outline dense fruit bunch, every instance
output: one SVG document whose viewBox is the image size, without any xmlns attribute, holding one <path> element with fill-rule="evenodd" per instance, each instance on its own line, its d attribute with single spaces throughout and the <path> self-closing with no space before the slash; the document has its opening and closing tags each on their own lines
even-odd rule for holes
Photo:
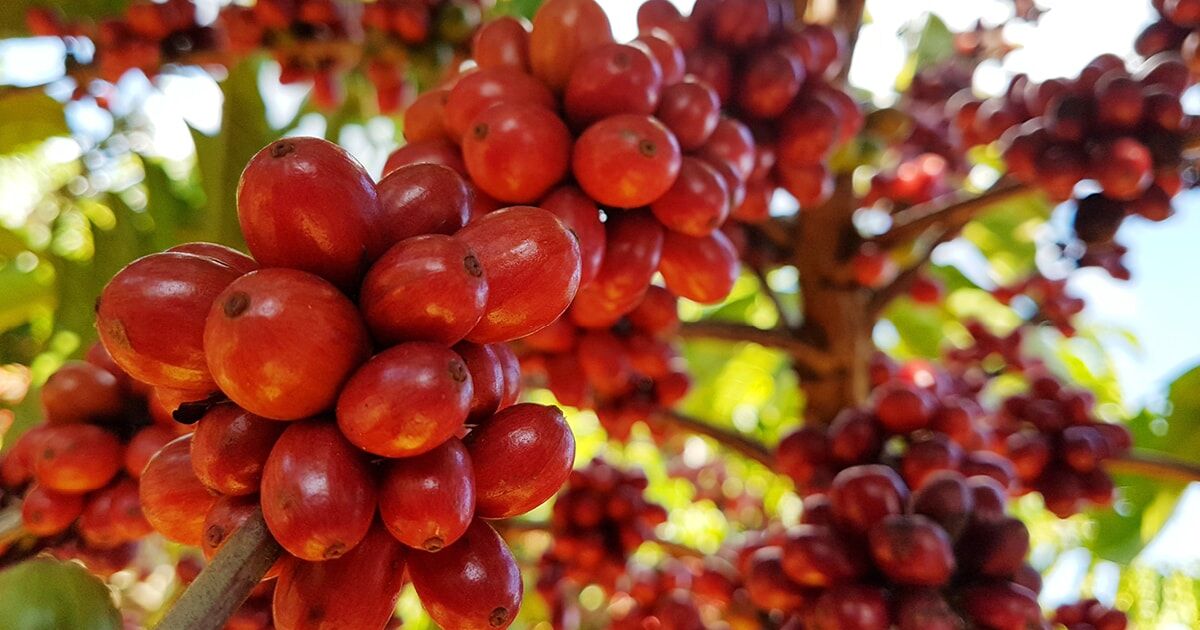
<svg viewBox="0 0 1200 630">
<path fill-rule="evenodd" d="M 608 627 L 614 630 L 642 630 L 646 628 L 660 628 L 674 630 L 702 630 L 707 627 L 701 617 L 693 591 L 692 572 L 679 562 L 666 561 L 654 568 L 640 567 L 630 571 L 623 581 L 618 592 L 613 598 L 614 613 Z"/>
<path fill-rule="evenodd" d="M 1033 323 L 1045 322 L 1051 324 L 1066 336 L 1073 336 L 1076 330 L 1073 323 L 1074 317 L 1083 311 L 1085 304 L 1083 300 L 1067 292 L 1067 278 L 1052 279 L 1036 273 L 1025 279 L 1012 285 L 995 289 L 991 294 L 1001 303 L 1018 307 L 1016 301 L 1018 297 L 1028 298 L 1035 310 L 1026 319 Z M 1118 273 L 1111 273 L 1115 277 L 1121 278 Z M 1129 278 L 1126 271 L 1125 279 Z"/>
<path fill-rule="evenodd" d="M 746 177 L 742 202 L 734 204 L 733 217 L 751 223 L 767 219 L 769 202 L 778 187 L 787 190 L 803 208 L 817 207 L 832 193 L 833 185 L 827 162 L 834 149 L 857 134 L 863 121 L 855 100 L 831 82 L 842 68 L 844 45 L 837 33 L 822 25 L 795 26 L 792 3 L 780 0 L 700 1 L 685 19 L 668 0 L 651 0 L 639 8 L 638 25 L 646 33 L 668 32 L 684 52 L 686 71 L 711 85 L 725 110 L 748 122 L 758 150 L 733 162 Z M 721 132 L 723 155 L 732 158 L 735 137 L 732 130 Z"/>
<path fill-rule="evenodd" d="M 629 556 L 646 541 L 654 538 L 653 528 L 667 520 L 664 507 L 646 500 L 644 493 L 649 481 L 641 471 L 624 471 L 597 459 L 586 467 L 572 472 L 566 487 L 555 501 L 549 530 L 554 539 L 553 548 L 541 559 L 543 579 L 538 587 L 551 593 L 562 587 L 561 580 L 566 579 L 578 585 L 597 584 L 611 592 L 625 571 Z"/>
<path fill-rule="evenodd" d="M 1057 608 L 1053 617 L 1054 623 L 1064 626 L 1067 630 L 1125 630 L 1129 623 L 1128 619 L 1125 613 L 1106 606 L 1094 599 L 1087 599 L 1075 603 L 1062 605 Z"/>
<path fill-rule="evenodd" d="M 160 396 L 130 378 L 98 343 L 88 350 L 86 361 L 68 361 L 50 377 L 40 392 L 45 421 L 22 434 L 0 464 L 0 477 L 6 490 L 22 494 L 21 512 L 24 531 L 40 540 L 38 545 L 51 547 L 53 553 L 80 558 L 96 573 L 110 573 L 124 567 L 133 555 L 134 543 L 153 531 L 139 503 L 139 486 L 145 464 L 161 447 L 191 428 L 173 421 Z"/>
<path fill-rule="evenodd" d="M 1148 57 L 1165 52 L 1177 52 L 1182 54 L 1185 61 L 1191 69 L 1197 68 L 1200 60 L 1200 34 L 1196 34 L 1200 27 L 1200 4 L 1193 0 L 1152 0 L 1152 4 L 1161 18 L 1147 26 L 1135 41 L 1135 50 L 1141 56 Z"/>
<path fill-rule="evenodd" d="M 238 216 L 253 258 L 199 243 L 137 260 L 119 272 L 103 291 L 96 313 L 99 336 L 119 366 L 145 383 L 182 390 L 187 412 L 203 409 L 194 433 L 169 443 L 150 461 L 142 478 L 141 501 L 151 525 L 168 538 L 215 553 L 234 530 L 260 508 L 270 531 L 287 553 L 276 566 L 275 625 L 286 629 L 320 621 L 359 628 L 384 627 L 407 572 L 429 613 L 445 628 L 501 628 L 512 622 L 520 605 L 521 577 L 511 552 L 486 520 L 521 515 L 551 497 L 566 479 L 574 459 L 574 438 L 557 408 L 517 402 L 519 376 L 515 356 L 502 343 L 538 331 L 566 311 L 579 280 L 579 247 L 563 223 L 540 207 L 507 207 L 469 222 L 465 183 L 448 168 L 426 164 L 400 168 L 376 185 L 348 153 L 322 139 L 294 138 L 275 142 L 256 154 L 243 172 L 238 191 Z"/>
<path fill-rule="evenodd" d="M 966 477 L 954 471 L 937 472 L 912 491 L 890 467 L 866 464 L 845 469 L 834 478 L 827 494 L 807 498 L 801 525 L 791 529 L 783 539 L 747 549 L 745 584 L 751 600 L 761 609 L 788 619 L 787 627 L 807 629 L 848 628 L 871 630 L 967 627 L 1000 630 L 1041 627 L 1043 620 L 1036 598 L 1041 578 L 1023 561 L 1029 549 L 1029 534 L 1023 522 L 1004 513 L 1005 491 L 995 480 L 985 476 Z"/>
</svg>

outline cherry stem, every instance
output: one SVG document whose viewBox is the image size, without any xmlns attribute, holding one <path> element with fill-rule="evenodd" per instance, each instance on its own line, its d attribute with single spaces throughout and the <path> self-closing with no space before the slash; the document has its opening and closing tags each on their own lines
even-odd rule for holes
<svg viewBox="0 0 1200 630">
<path fill-rule="evenodd" d="M 1156 479 L 1181 482 L 1186 483 L 1200 480 L 1200 465 L 1175 458 L 1171 456 L 1144 450 L 1136 449 L 1130 453 L 1123 456 L 1105 460 L 1104 465 L 1109 472 L 1120 474 L 1129 474 Z"/>
<path fill-rule="evenodd" d="M 280 556 L 282 549 L 271 535 L 259 509 L 229 537 L 217 553 L 167 613 L 156 629 L 160 630 L 221 630 Z"/>
<path fill-rule="evenodd" d="M 869 240 L 883 246 L 894 246 L 910 241 L 931 227 L 939 225 L 960 227 L 983 211 L 991 208 L 993 204 L 1015 197 L 1031 193 L 1034 189 L 1030 186 L 1006 179 L 1002 179 L 985 192 L 977 194 L 959 191 L 942 196 L 928 202 L 912 206 L 893 215 L 893 225 L 888 231 Z"/>
<path fill-rule="evenodd" d="M 761 464 L 769 469 L 773 469 L 774 459 L 772 451 L 762 444 L 753 439 L 736 432 L 716 426 L 676 411 L 664 410 L 656 413 L 652 419 L 674 427 L 711 438 L 725 447 Z"/>
<path fill-rule="evenodd" d="M 818 375 L 832 374 L 839 369 L 838 361 L 824 350 L 782 331 L 776 330 L 766 330 L 743 324 L 705 320 L 701 321 L 684 323 L 680 330 L 680 337 L 691 339 L 703 338 L 756 343 L 763 346 L 777 349 L 788 353 L 797 364 Z"/>
</svg>

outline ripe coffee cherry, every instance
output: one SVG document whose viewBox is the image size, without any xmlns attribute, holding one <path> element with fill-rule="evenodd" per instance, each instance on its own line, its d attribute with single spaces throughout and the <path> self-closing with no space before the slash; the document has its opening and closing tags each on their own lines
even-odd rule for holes
<svg viewBox="0 0 1200 630">
<path fill-rule="evenodd" d="M 30 534 L 40 537 L 48 537 L 64 531 L 70 527 L 81 514 L 84 506 L 83 501 L 84 495 L 76 493 L 60 493 L 35 484 L 26 493 L 21 505 L 22 527 Z"/>
<path fill-rule="evenodd" d="M 863 410 L 850 408 L 842 411 L 835 418 L 828 431 L 831 454 L 839 463 L 850 465 L 866 462 L 877 456 L 882 446 L 883 437 L 875 418 Z"/>
<path fill-rule="evenodd" d="M 687 72 L 713 88 L 722 103 L 730 102 L 733 89 L 733 64 L 729 56 L 721 50 L 709 47 L 691 49 L 685 53 Z"/>
<path fill-rule="evenodd" d="M 388 457 L 407 457 L 427 452 L 440 445 L 461 429 L 469 411 L 473 390 L 469 372 L 462 358 L 443 345 L 425 342 L 410 342 L 398 345 L 375 356 L 352 375 L 338 399 L 337 412 L 338 425 L 348 440 L 364 450 Z"/>
<path fill-rule="evenodd" d="M 476 32 L 473 39 L 472 50 L 473 59 L 480 68 L 507 67 L 526 72 L 530 71 L 529 44 L 531 25 L 521 17 L 504 16 L 485 22 Z"/>
<path fill-rule="evenodd" d="M 408 554 L 408 571 L 424 608 L 441 627 L 465 630 L 501 630 L 508 627 L 515 618 L 521 604 L 523 584 L 519 568 L 507 545 L 497 532 L 484 521 L 476 519 L 458 542 L 436 553 L 415 551 Z"/>
<path fill-rule="evenodd" d="M 205 242 L 189 242 L 169 248 L 168 252 L 186 253 L 209 258 L 227 265 L 242 274 L 248 273 L 258 269 L 259 265 L 254 259 L 239 251 L 220 244 Z"/>
<path fill-rule="evenodd" d="M 379 493 L 380 517 L 390 533 L 407 546 L 430 552 L 436 552 L 458 540 L 470 525 L 475 509 L 475 488 L 473 467 L 467 450 L 458 438 L 451 438 L 440 446 L 422 455 L 389 461 L 380 482 Z"/>
<path fill-rule="evenodd" d="M 756 550 L 748 560 L 749 564 L 745 581 L 745 586 L 751 601 L 755 606 L 768 610 L 777 610 L 785 612 L 799 611 L 807 604 L 807 592 L 799 585 L 789 580 L 782 563 L 780 549 L 776 547 L 766 547 Z"/>
<path fill-rule="evenodd" d="M 450 168 L 463 177 L 467 177 L 467 170 L 458 146 L 454 143 L 447 139 L 437 139 L 410 142 L 390 154 L 384 166 L 383 173 L 385 177 L 401 167 L 418 164 L 437 164 Z"/>
<path fill-rule="evenodd" d="M 264 519 L 273 536 L 285 550 L 302 560 L 321 561 L 339 557 L 355 547 L 367 533 L 376 510 L 376 494 L 375 481 L 361 453 L 342 436 L 335 424 L 325 419 L 313 419 L 291 424 L 275 444 L 264 468 L 261 489 L 261 502 Z"/>
<path fill-rule="evenodd" d="M 368 335 L 354 305 L 332 285 L 311 274 L 291 269 L 264 269 L 246 275 L 231 283 L 212 305 L 205 327 L 204 347 L 213 376 L 227 397 L 249 412 L 272 419 L 293 420 L 311 416 L 332 407 L 341 386 L 356 367 L 366 359 L 370 351 Z"/>
<path fill-rule="evenodd" d="M 677 298 L 664 288 L 656 285 L 651 285 L 647 289 L 643 298 L 636 308 L 628 314 L 629 319 L 635 328 L 658 338 L 668 338 L 676 332 L 680 325 L 678 310 Z"/>
<path fill-rule="evenodd" d="M 692 79 L 667 85 L 662 91 L 661 97 L 655 116 L 675 135 L 682 150 L 687 151 L 696 150 L 705 144 L 714 132 L 720 119 L 720 102 L 715 90 L 703 83 Z"/>
<path fill-rule="evenodd" d="M 533 77 L 518 70 L 503 68 L 481 69 L 463 76 L 450 91 L 446 101 L 444 124 L 448 133 L 453 141 L 459 142 L 471 132 L 474 120 L 491 106 L 501 103 L 515 103 L 539 106 L 549 110 L 553 110 L 556 104 L 553 95 L 547 87 Z"/>
<path fill-rule="evenodd" d="M 764 119 L 772 119 L 781 116 L 799 92 L 805 78 L 805 70 L 800 60 L 780 50 L 767 49 L 755 54 L 747 64 L 740 80 L 741 88 L 738 92 L 738 102 L 742 109 L 752 116 Z"/>
<path fill-rule="evenodd" d="M 1034 593 L 1028 589 L 1015 583 L 1004 581 L 982 583 L 966 587 L 962 592 L 961 605 L 966 617 L 980 627 L 992 630 L 1005 630 L 1017 628 L 1041 627 L 1041 611 Z"/>
<path fill-rule="evenodd" d="M 452 234 L 465 225 L 469 217 L 469 191 L 463 177 L 450 168 L 439 164 L 421 163 L 401 167 L 392 171 L 379 182 L 380 219 L 376 228 L 381 232 L 379 242 L 382 249 L 375 253 L 376 257 L 398 242 L 416 236 L 428 234 Z"/>
<path fill-rule="evenodd" d="M 204 521 L 204 536 L 201 546 L 202 553 L 206 559 L 211 559 L 237 529 L 261 511 L 259 498 L 257 494 L 244 496 L 220 496 L 208 512 Z M 284 555 L 268 572 L 264 579 L 277 576 L 280 569 L 290 556 Z"/>
<path fill-rule="evenodd" d="M 833 178 L 828 169 L 820 165 L 802 166 L 781 162 L 777 168 L 780 183 L 797 201 L 801 208 L 808 209 L 817 208 L 826 202 L 832 194 L 834 186 Z"/>
<path fill-rule="evenodd" d="M 474 344 L 467 342 L 461 342 L 452 348 L 463 360 L 469 373 L 472 386 L 472 393 L 469 412 L 467 418 L 467 424 L 479 424 L 484 422 L 500 409 L 514 403 L 519 395 L 520 389 L 520 380 L 519 365 L 511 350 L 504 344 Z"/>
<path fill-rule="evenodd" d="M 896 605 L 895 622 L 898 630 L 960 630 L 965 627 L 965 622 L 950 606 L 946 600 L 938 591 L 931 589 L 915 589 L 902 592 Z"/>
<path fill-rule="evenodd" d="M 572 169 L 576 179 L 586 193 L 601 204 L 621 208 L 634 208 L 650 204 L 664 194 L 673 184 L 680 171 L 681 157 L 679 144 L 669 130 L 653 117 L 628 114 L 623 114 L 603 119 L 589 127 L 576 141 L 572 158 Z"/>
<path fill-rule="evenodd" d="M 583 53 L 574 66 L 564 93 L 564 108 L 568 118 L 574 125 L 586 125 L 606 117 L 619 114 L 652 114 L 658 104 L 662 82 L 662 69 L 648 51 L 633 45 L 610 43 L 595 47 Z"/>
<path fill-rule="evenodd" d="M 615 214 L 605 225 L 606 247 L 602 264 L 593 282 L 580 290 L 571 310 L 571 320 L 582 327 L 603 328 L 613 325 L 622 316 L 636 307 L 641 300 L 660 264 L 665 232 L 661 224 L 645 212 Z"/>
<path fill-rule="evenodd" d="M 420 95 L 405 109 L 404 114 L 403 134 L 406 141 L 412 143 L 433 140 L 449 140 L 448 135 L 443 124 L 445 106 L 450 90 L 445 88 L 431 90 Z"/>
<path fill-rule="evenodd" d="M 265 462 L 275 443 L 287 425 L 256 416 L 229 402 L 211 408 L 197 424 L 191 446 L 191 462 L 197 477 L 207 486 L 225 495 L 247 495 L 258 493 Z"/>
<path fill-rule="evenodd" d="M 52 424 L 68 424 L 112 420 L 124 410 L 124 390 L 119 380 L 111 373 L 90 363 L 79 361 L 71 361 L 64 364 L 49 377 L 41 391 L 41 401 L 46 422 Z"/>
<path fill-rule="evenodd" d="M 372 266 L 364 280 L 360 297 L 361 310 L 372 335 L 377 342 L 389 345 L 408 340 L 430 341 L 451 344 L 460 340 L 476 326 L 483 314 L 487 301 L 488 287 L 483 267 L 465 243 L 453 237 L 436 234 L 410 238 L 396 244 Z"/>
<path fill-rule="evenodd" d="M 1152 184 L 1152 169 L 1153 165 L 1150 152 L 1145 146 L 1133 138 L 1123 137 L 1099 147 L 1091 157 L 1091 166 L 1094 170 L 1096 179 L 1103 189 L 1106 196 L 1115 199 L 1127 201 L 1136 199 Z"/>
<path fill-rule="evenodd" d="M 958 469 L 963 457 L 963 449 L 944 435 L 935 434 L 911 441 L 901 461 L 901 472 L 907 484 L 912 488 L 920 488 L 928 477 L 937 471 Z"/>
<path fill-rule="evenodd" d="M 832 107 L 823 100 L 814 98 L 802 98 L 789 108 L 780 124 L 777 146 L 780 162 L 792 165 L 815 165 L 823 162 L 838 140 L 839 129 L 837 116 Z"/>
<path fill-rule="evenodd" d="M 668 230 L 665 236 L 659 268 L 668 289 L 678 295 L 703 304 L 709 304 L 719 302 L 729 295 L 741 269 L 736 250 L 723 232 L 715 231 L 704 237 L 689 236 Z"/>
<path fill-rule="evenodd" d="M 538 203 L 541 207 L 555 215 L 577 238 L 580 250 L 581 262 L 580 287 L 587 286 L 596 277 L 604 256 L 606 240 L 605 228 L 599 217 L 599 211 L 594 201 L 573 185 L 564 185 L 555 189 Z"/>
<path fill-rule="evenodd" d="M 576 351 L 577 358 L 585 376 L 597 393 L 606 396 L 620 396 L 628 390 L 633 372 L 629 354 L 619 338 L 608 330 L 594 330 L 587 332 L 580 337 Z"/>
<path fill-rule="evenodd" d="M 815 628 L 828 629 L 854 628 L 856 630 L 888 630 L 892 623 L 883 589 L 859 584 L 846 584 L 835 586 L 823 592 L 817 599 L 809 614 L 811 626 Z"/>
<path fill-rule="evenodd" d="M 833 516 L 842 526 L 854 532 L 864 533 L 887 516 L 902 513 L 908 499 L 908 491 L 903 482 L 893 470 L 883 465 L 863 465 L 845 469 L 836 475 L 829 492 Z"/>
<path fill-rule="evenodd" d="M 540 198 L 563 178 L 567 171 L 571 153 L 571 136 L 566 126 L 553 111 L 540 104 L 517 102 L 501 102 L 485 109 L 471 120 L 462 141 L 464 159 L 472 181 L 491 197 L 507 203 L 530 203 Z"/>
<path fill-rule="evenodd" d="M 974 509 L 974 496 L 964 476 L 955 471 L 939 471 L 930 475 L 922 486 L 915 490 L 911 498 L 911 512 L 928 517 L 939 525 L 953 538 L 957 539 L 967 524 Z"/>
<path fill-rule="evenodd" d="M 374 182 L 359 163 L 342 148 L 319 138 L 289 138 L 277 141 L 259 151 L 246 166 L 239 181 L 237 206 L 239 222 L 249 250 L 257 261 L 267 267 L 286 267 L 311 272 L 345 289 L 355 288 L 366 265 L 369 252 L 378 250 L 379 203 Z"/>
<path fill-rule="evenodd" d="M 523 514 L 536 507 L 554 495 L 566 480 L 574 460 L 575 448 L 574 437 L 561 411 L 555 407 L 524 403 L 505 408 L 467 437 L 467 446 L 474 466 L 476 479 L 476 515 L 485 518 L 503 518 Z"/>
<path fill-rule="evenodd" d="M 580 252 L 577 240 L 554 215 L 539 208 L 518 206 L 494 212 L 474 220 L 456 235 L 472 249 L 485 270 L 488 284 L 488 299 L 484 317 L 466 338 L 473 343 L 488 343 L 516 339 L 541 329 L 559 317 L 571 302 L 578 288 L 580 273 Z"/>
<path fill-rule="evenodd" d="M 274 624 L 281 628 L 383 628 L 393 616 L 396 603 L 404 582 L 405 548 L 392 538 L 380 524 L 375 523 L 359 544 L 340 558 L 315 562 L 294 559 L 285 563 L 274 590 L 272 611 Z"/>
<path fill-rule="evenodd" d="M 1018 519 L 1006 516 L 991 522 L 975 522 L 967 529 L 959 543 L 960 556 L 967 567 L 972 573 L 995 577 L 1010 577 L 1020 570 L 1030 549 L 1030 534 L 1024 523 Z"/>
<path fill-rule="evenodd" d="M 86 542 L 92 547 L 110 549 L 146 536 L 155 531 L 146 519 L 139 500 L 139 488 L 136 482 L 128 478 L 123 478 L 118 481 L 88 496 L 87 503 L 80 517 L 78 528 Z"/>
<path fill-rule="evenodd" d="M 704 161 L 690 157 L 683 157 L 679 175 L 670 189 L 650 205 L 655 217 L 669 229 L 689 236 L 706 237 L 723 224 L 729 213 L 729 192 L 721 175 Z"/>
<path fill-rule="evenodd" d="M 633 43 L 645 48 L 658 64 L 662 75 L 662 85 L 671 85 L 682 80 L 685 73 L 685 62 L 682 51 L 674 37 L 667 30 L 653 28 L 648 30 L 643 30 Z"/>
<path fill-rule="evenodd" d="M 64 492 L 83 492 L 103 487 L 119 472 L 122 462 L 122 447 L 114 435 L 98 426 L 85 424 L 73 424 L 52 427 L 38 439 L 36 453 L 33 463 L 34 476 L 38 484 L 49 490 Z"/>
<path fill-rule="evenodd" d="M 573 67 L 584 53 L 596 47 L 614 41 L 606 12 L 593 0 L 550 0 L 542 4 L 534 17 L 529 45 L 530 63 L 535 76 L 556 91 L 560 91 L 567 86 Z"/>
<path fill-rule="evenodd" d="M 809 487 L 822 488 L 829 484 L 829 468 L 830 448 L 825 432 L 815 427 L 804 427 L 785 436 L 776 448 L 776 467 L 784 474 L 791 478 L 796 485 L 805 488 Z"/>
<path fill-rule="evenodd" d="M 875 412 L 882 425 L 893 433 L 905 434 L 927 427 L 935 411 L 932 398 L 925 390 L 902 382 L 892 382 L 875 391 Z"/>
<path fill-rule="evenodd" d="M 204 518 L 217 498 L 195 475 L 191 462 L 190 451 L 192 435 L 185 435 L 169 443 L 149 461 L 139 481 L 139 495 L 144 516 L 154 529 L 169 540 L 191 546 L 200 546 L 202 542 Z"/>
<path fill-rule="evenodd" d="M 698 151 L 698 155 L 711 161 L 725 160 L 733 165 L 740 181 L 745 182 L 754 170 L 756 155 L 756 146 L 752 135 L 747 127 L 738 120 L 728 117 L 722 117 L 709 138 Z"/>
<path fill-rule="evenodd" d="M 226 265 L 209 258 L 182 253 L 160 253 L 141 258 L 126 266 L 109 281 L 99 299 L 96 324 L 100 339 L 116 363 L 135 379 L 152 385 L 188 389 L 212 389 L 214 384 L 205 361 L 203 342 L 204 318 L 217 295 L 241 274 Z"/>
<path fill-rule="evenodd" d="M 1125 208 L 1123 204 L 1100 193 L 1094 193 L 1079 200 L 1076 205 L 1077 209 L 1073 222 L 1073 226 L 1077 237 L 1086 244 L 1104 243 L 1112 241 L 1125 217 Z"/>
<path fill-rule="evenodd" d="M 863 555 L 854 544 L 841 540 L 829 528 L 811 525 L 802 525 L 791 530 L 783 546 L 782 567 L 788 578 L 803 586 L 825 588 L 835 584 L 853 580 L 866 574 L 869 568 Z"/>
<path fill-rule="evenodd" d="M 892 515 L 886 517 L 868 531 L 871 554 L 877 567 L 894 583 L 921 586 L 941 586 L 948 582 L 956 567 L 955 559 L 950 538 L 942 528 L 933 521 L 921 515 Z"/>
</svg>

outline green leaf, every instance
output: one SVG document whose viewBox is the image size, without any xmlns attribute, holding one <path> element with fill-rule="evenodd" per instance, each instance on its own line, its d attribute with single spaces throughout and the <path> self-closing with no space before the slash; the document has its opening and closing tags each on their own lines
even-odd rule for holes
<svg viewBox="0 0 1200 630">
<path fill-rule="evenodd" d="M 5 296 L 0 302 L 0 332 L 7 331 L 27 323 L 37 315 L 49 313 L 55 307 L 54 282 L 53 269 L 48 265 L 40 263 L 30 271 L 22 271 L 15 262 L 10 262 L 0 267 L 0 295 Z"/>
<path fill-rule="evenodd" d="M 492 15 L 507 15 L 518 16 L 531 19 L 542 4 L 543 0 L 498 0 L 492 11 Z"/>
<path fill-rule="evenodd" d="M 225 99 L 222 112 L 222 127 L 216 136 L 207 136 L 192 129 L 192 136 L 197 150 L 197 163 L 206 200 L 202 223 L 208 229 L 196 237 L 242 248 L 244 244 L 236 216 L 236 191 L 241 171 L 257 151 L 278 137 L 278 133 L 271 129 L 266 119 L 265 107 L 257 83 L 261 59 L 256 57 L 245 60 L 232 69 L 228 78 L 223 85 Z"/>
<path fill-rule="evenodd" d="M 1095 510 L 1092 514 L 1094 534 L 1088 546 L 1092 552 L 1102 559 L 1125 565 L 1132 561 L 1159 532 L 1173 513 L 1184 486 L 1176 483 L 1167 483 L 1142 477 L 1119 475 L 1114 478 L 1120 498 L 1114 509 Z"/>
<path fill-rule="evenodd" d="M 1168 388 L 1169 412 L 1162 418 L 1148 418 L 1144 413 L 1141 418 L 1131 422 L 1130 427 L 1134 434 L 1134 443 L 1141 449 L 1156 451 L 1193 463 L 1200 463 L 1200 378 L 1200 366 L 1196 366 L 1178 377 Z"/>
<path fill-rule="evenodd" d="M 45 140 L 51 137 L 69 135 L 70 131 L 66 122 L 62 103 L 39 91 L 19 91 L 3 96 L 0 100 L 0 119 L 6 122 L 0 126 L 0 154 L 8 154 Z"/>
<path fill-rule="evenodd" d="M 954 35 L 943 21 L 936 15 L 929 13 L 919 35 L 904 66 L 896 79 L 896 88 L 898 92 L 906 91 L 916 73 L 925 68 L 952 57 L 954 53 Z"/>
<path fill-rule="evenodd" d="M 5 630 L 119 630 L 122 626 L 121 618 L 104 583 L 77 564 L 46 559 L 39 559 L 23 563 L 0 572 L 0 619 L 4 620 Z"/>
<path fill-rule="evenodd" d="M 998 204 L 981 217 L 967 225 L 963 231 L 963 237 L 975 245 L 990 262 L 999 282 L 1008 283 L 1024 277 L 1035 269 L 1036 244 L 1035 239 L 1037 229 L 1043 225 L 1053 207 L 1040 193 L 1021 196 Z"/>
<path fill-rule="evenodd" d="M 122 13 L 125 7 L 129 4 L 129 0 L 5 0 L 3 9 L 0 13 L 0 36 L 9 37 L 29 34 L 26 25 L 26 13 L 30 8 L 41 7 L 51 8 L 69 20 L 79 20 L 95 22 L 107 17 L 113 17 Z"/>
</svg>

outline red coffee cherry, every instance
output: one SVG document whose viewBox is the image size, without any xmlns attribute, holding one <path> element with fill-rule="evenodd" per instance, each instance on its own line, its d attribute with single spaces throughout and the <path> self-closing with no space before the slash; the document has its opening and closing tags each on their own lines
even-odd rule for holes
<svg viewBox="0 0 1200 630">
<path fill-rule="evenodd" d="M 408 546 L 429 552 L 435 552 L 457 541 L 466 531 L 474 515 L 475 503 L 474 471 L 468 451 L 459 439 L 451 438 L 440 446 L 422 455 L 389 461 L 380 482 L 379 493 L 380 516 L 388 531 L 398 540 Z"/>
<path fill-rule="evenodd" d="M 673 184 L 680 170 L 681 156 L 679 144 L 671 133 L 657 120 L 649 116 L 622 114 L 603 119 L 589 127 L 576 141 L 572 158 L 573 173 L 581 188 L 600 204 L 622 208 L 634 208 L 647 205 L 664 194 Z"/>
<path fill-rule="evenodd" d="M 522 581 L 519 569 L 506 542 L 484 521 L 476 519 L 458 541 L 436 553 L 413 551 L 408 556 L 408 571 L 424 608 L 440 626 L 465 630 L 496 630 L 508 627 L 516 617 L 522 598 Z"/>
<path fill-rule="evenodd" d="M 476 514 L 485 518 L 503 518 L 524 514 L 553 496 L 566 480 L 574 460 L 575 444 L 573 435 L 558 407 L 522 403 L 500 411 L 492 419 L 469 435 L 466 442 L 476 473 Z"/>
</svg>

